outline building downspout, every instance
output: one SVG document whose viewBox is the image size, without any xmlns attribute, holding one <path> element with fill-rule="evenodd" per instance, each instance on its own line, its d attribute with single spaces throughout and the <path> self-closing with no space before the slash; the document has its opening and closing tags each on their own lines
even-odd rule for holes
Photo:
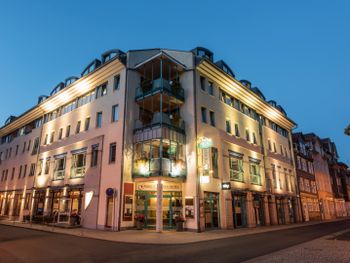
<svg viewBox="0 0 350 263">
<path fill-rule="evenodd" d="M 193 54 L 193 67 L 194 65 L 193 74 L 193 84 L 194 104 L 194 114 L 195 134 L 196 154 L 196 169 L 197 175 L 196 173 L 197 199 L 197 205 L 196 203 L 197 209 L 197 232 L 201 232 L 200 217 L 200 200 L 201 192 L 200 194 L 201 189 L 200 184 L 200 174 L 198 168 L 198 143 L 198 139 L 197 114 L 197 106 L 196 108 L 197 102 L 196 104 L 197 100 L 196 91 L 197 93 L 196 84 L 196 76 L 197 76 L 195 68 L 195 57 Z"/>
<path fill-rule="evenodd" d="M 120 203 L 119 208 L 119 216 L 117 224 L 117 228 L 119 232 L 121 227 L 122 213 L 122 208 L 123 186 L 124 166 L 124 154 L 125 144 L 126 120 L 127 108 L 128 104 L 127 101 L 128 95 L 127 97 L 128 91 L 128 72 L 129 70 L 127 66 L 125 69 L 125 83 L 124 102 L 124 118 L 123 123 L 124 123 L 122 139 L 122 150 L 121 167 L 121 171 L 119 200 Z"/>
</svg>

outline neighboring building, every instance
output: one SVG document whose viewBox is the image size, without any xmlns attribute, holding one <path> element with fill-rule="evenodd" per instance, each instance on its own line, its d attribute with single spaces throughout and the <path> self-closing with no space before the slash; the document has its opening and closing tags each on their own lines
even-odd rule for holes
<svg viewBox="0 0 350 263">
<path fill-rule="evenodd" d="M 116 230 L 135 227 L 135 215 L 145 215 L 145 226 L 159 230 L 174 228 L 176 216 L 184 215 L 187 229 L 197 231 L 220 228 L 227 229 L 265 225 L 294 223 L 301 221 L 293 153 L 291 131 L 296 124 L 288 118 L 283 108 L 274 101 L 267 101 L 259 89 L 251 86 L 249 81 L 237 81 L 233 72 L 223 60 L 214 63 L 212 52 L 204 48 L 197 48 L 191 51 L 180 51 L 165 49 L 134 50 L 124 53 L 117 49 L 103 54 L 101 60 L 94 60 L 83 71 L 80 78 L 71 77 L 56 86 L 49 96 L 41 96 L 38 105 L 18 117 L 11 118 L 0 130 L 2 141 L 0 148 L 1 170 L 0 193 L 0 214 L 15 220 L 29 219 L 33 221 L 47 220 L 56 223 L 69 223 L 79 213 L 83 227 Z M 10 175 L 13 168 L 18 176 L 12 180 Z M 18 155 L 14 156 L 16 145 L 21 145 Z M 25 152 L 20 149 L 26 141 Z M 22 178 L 24 168 L 28 174 Z"/>
<path fill-rule="evenodd" d="M 313 133 L 304 134 L 305 141 L 309 146 L 312 152 L 313 164 L 318 194 L 322 219 L 332 219 L 336 217 L 334 201 L 331 179 L 329 171 L 327 155 L 323 148 L 322 140 L 318 136 Z"/>
<path fill-rule="evenodd" d="M 309 143 L 306 142 L 304 136 L 301 132 L 293 133 L 293 141 L 296 163 L 296 168 L 299 188 L 301 204 L 302 208 L 303 216 L 304 221 L 315 220 L 321 220 L 320 208 L 316 181 L 313 162 L 312 152 L 312 148 Z"/>
<path fill-rule="evenodd" d="M 345 201 L 346 190 L 345 183 L 344 179 L 346 175 L 348 167 L 342 163 L 339 163 L 338 160 L 339 157 L 337 151 L 335 143 L 328 138 L 324 138 L 326 139 L 322 139 L 323 149 L 326 154 L 328 162 L 329 170 L 331 178 L 332 187 L 334 198 L 336 216 L 339 217 L 347 216 Z"/>
</svg>

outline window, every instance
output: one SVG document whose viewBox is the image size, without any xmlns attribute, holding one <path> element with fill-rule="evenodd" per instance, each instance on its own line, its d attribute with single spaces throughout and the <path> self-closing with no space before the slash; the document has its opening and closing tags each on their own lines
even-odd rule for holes
<svg viewBox="0 0 350 263">
<path fill-rule="evenodd" d="M 205 107 L 201 107 L 201 115 L 202 121 L 203 123 L 207 123 L 207 109 Z"/>
<path fill-rule="evenodd" d="M 18 178 L 21 178 L 22 170 L 22 165 L 20 165 L 19 171 Z"/>
<path fill-rule="evenodd" d="M 115 77 L 114 75 L 114 90 L 118 90 L 120 87 L 120 75 L 116 75 Z"/>
<path fill-rule="evenodd" d="M 244 182 L 244 176 L 243 163 L 243 159 L 241 158 L 230 156 L 229 159 L 230 175 L 230 179 L 235 181 Z"/>
<path fill-rule="evenodd" d="M 206 89 L 205 85 L 206 79 L 205 78 L 201 76 L 200 79 L 200 87 L 202 91 L 205 91 Z"/>
<path fill-rule="evenodd" d="M 84 130 L 87 131 L 89 130 L 90 124 L 90 117 L 89 117 L 85 119 L 85 125 Z"/>
<path fill-rule="evenodd" d="M 92 145 L 91 158 L 91 167 L 93 167 L 97 166 L 98 162 L 98 150 L 99 146 L 98 144 L 96 145 Z"/>
<path fill-rule="evenodd" d="M 235 135 L 236 137 L 240 137 L 239 128 L 238 124 L 236 122 L 235 125 Z"/>
<path fill-rule="evenodd" d="M 117 122 L 119 118 L 119 105 L 116 105 L 112 106 L 112 122 Z"/>
<path fill-rule="evenodd" d="M 214 90 L 213 83 L 211 82 L 209 82 L 208 91 L 209 94 L 213 96 L 214 94 Z"/>
<path fill-rule="evenodd" d="M 252 133 L 253 138 L 253 142 L 256 146 L 257 143 L 257 140 L 255 132 Z"/>
<path fill-rule="evenodd" d="M 50 143 L 53 143 L 54 141 L 54 136 L 55 132 L 52 132 L 50 138 Z"/>
<path fill-rule="evenodd" d="M 276 170 L 276 166 L 273 164 L 271 164 L 272 180 L 273 178 L 274 188 L 276 189 L 278 187 L 277 182 Z"/>
<path fill-rule="evenodd" d="M 47 145 L 48 141 L 48 134 L 46 134 L 45 137 L 44 141 L 44 145 Z"/>
<path fill-rule="evenodd" d="M 15 168 L 13 167 L 12 169 L 11 180 L 13 180 L 15 175 Z"/>
<path fill-rule="evenodd" d="M 116 159 L 116 143 L 111 143 L 109 149 L 109 163 L 115 163 Z"/>
<path fill-rule="evenodd" d="M 102 112 L 97 112 L 96 117 L 96 128 L 101 128 L 102 126 Z"/>
<path fill-rule="evenodd" d="M 22 153 L 24 153 L 26 148 L 26 142 L 24 142 L 23 146 Z M 10 154 L 9 155 L 10 157 Z"/>
<path fill-rule="evenodd" d="M 16 149 L 15 153 L 16 157 L 18 155 L 19 145 L 16 145 Z"/>
<path fill-rule="evenodd" d="M 209 112 L 210 121 L 210 125 L 215 126 L 215 113 L 212 111 Z"/>
<path fill-rule="evenodd" d="M 66 129 L 66 137 L 67 139 L 70 135 L 70 130 L 71 126 L 69 124 Z"/>
<path fill-rule="evenodd" d="M 58 140 L 62 140 L 63 132 L 63 128 L 61 128 L 60 127 L 59 132 Z"/>
<path fill-rule="evenodd" d="M 54 175 L 53 180 L 63 180 L 65 175 L 65 173 L 66 157 L 64 156 L 62 157 L 56 158 L 55 161 Z"/>
<path fill-rule="evenodd" d="M 31 140 L 29 140 L 27 148 L 27 151 L 29 151 L 31 146 Z"/>
<path fill-rule="evenodd" d="M 71 174 L 71 178 L 81 177 L 85 176 L 86 155 L 86 152 L 79 152 L 81 153 L 76 153 L 72 155 L 72 161 Z"/>
<path fill-rule="evenodd" d="M 23 179 L 26 175 L 27 171 L 27 165 L 24 165 L 23 176 L 22 175 Z"/>
<path fill-rule="evenodd" d="M 76 134 L 79 134 L 80 132 L 81 121 L 78 121 L 77 123 L 76 130 Z"/>
<path fill-rule="evenodd" d="M 107 83 L 104 83 L 106 84 L 101 85 L 96 88 L 96 98 L 102 97 L 106 95 L 107 95 Z"/>
<path fill-rule="evenodd" d="M 36 166 L 35 163 L 32 163 L 30 167 L 29 176 L 34 176 L 35 174 L 35 170 Z"/>
<path fill-rule="evenodd" d="M 273 142 L 274 152 L 277 153 L 276 145 L 275 142 Z"/>
<path fill-rule="evenodd" d="M 280 151 L 281 155 L 283 155 L 284 157 L 283 147 L 284 146 L 280 145 Z"/>
<path fill-rule="evenodd" d="M 261 185 L 261 179 L 260 170 L 260 166 L 259 162 L 254 161 L 252 162 L 251 160 L 250 165 L 250 175 L 251 183 L 254 184 Z"/>
<path fill-rule="evenodd" d="M 39 160 L 38 165 L 38 175 L 41 175 L 42 173 L 43 164 L 43 160 L 41 160 L 43 159 Z"/>
<path fill-rule="evenodd" d="M 303 178 L 300 177 L 299 180 L 299 187 L 301 191 L 302 191 L 306 190 L 304 189 L 304 185 Z"/>
<path fill-rule="evenodd" d="M 272 151 L 272 148 L 271 141 L 272 140 L 268 139 L 268 150 L 271 151 Z"/>
<path fill-rule="evenodd" d="M 231 123 L 229 119 L 226 119 L 226 132 L 229 134 L 231 134 Z"/>
<path fill-rule="evenodd" d="M 212 164 L 213 176 L 214 178 L 218 178 L 219 177 L 218 172 L 218 149 L 214 147 L 211 147 L 211 152 Z"/>
<path fill-rule="evenodd" d="M 9 150 L 9 157 L 7 158 L 10 158 L 12 153 L 12 146 Z"/>
<path fill-rule="evenodd" d="M 50 158 L 47 158 L 45 162 L 45 169 L 44 174 L 49 174 L 50 166 Z"/>
<path fill-rule="evenodd" d="M 246 129 L 246 139 L 249 143 L 250 141 L 250 134 L 249 129 Z"/>
<path fill-rule="evenodd" d="M 286 168 L 284 168 L 285 183 L 286 189 L 288 191 L 290 191 L 290 187 L 289 176 L 288 172 Z"/>
</svg>

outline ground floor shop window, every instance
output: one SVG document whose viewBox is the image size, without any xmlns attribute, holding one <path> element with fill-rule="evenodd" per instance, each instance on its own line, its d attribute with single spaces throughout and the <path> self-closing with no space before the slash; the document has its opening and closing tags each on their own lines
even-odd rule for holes
<svg viewBox="0 0 350 263">
<path fill-rule="evenodd" d="M 210 229 L 219 227 L 219 195 L 220 194 L 216 193 L 205 192 L 204 195 L 204 212 L 205 224 L 205 228 Z"/>
<path fill-rule="evenodd" d="M 12 215 L 15 216 L 19 216 L 20 214 L 21 204 L 22 200 L 21 198 L 22 194 L 15 194 L 14 198 L 13 207 L 13 211 Z"/>
<path fill-rule="evenodd" d="M 35 194 L 34 198 L 33 215 L 38 216 L 42 216 L 44 212 L 45 195 L 45 191 L 37 191 Z"/>
<path fill-rule="evenodd" d="M 106 221 L 105 226 L 109 228 L 112 227 L 113 222 L 114 206 L 114 200 L 113 196 L 107 196 L 106 205 Z"/>
</svg>

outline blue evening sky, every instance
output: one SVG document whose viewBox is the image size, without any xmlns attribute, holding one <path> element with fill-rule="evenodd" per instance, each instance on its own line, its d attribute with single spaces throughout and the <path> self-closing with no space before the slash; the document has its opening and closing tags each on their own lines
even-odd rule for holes
<svg viewBox="0 0 350 263">
<path fill-rule="evenodd" d="M 88 62 L 108 49 L 119 48 L 123 50 L 159 47 L 188 50 L 198 46 L 207 47 L 215 53 L 215 60 L 224 59 L 234 71 L 238 79 L 247 79 L 260 88 L 268 99 L 274 99 L 284 107 L 289 115 L 298 125 L 298 130 L 305 132 L 314 132 L 321 137 L 331 137 L 336 143 L 342 160 L 350 164 L 350 137 L 344 136 L 343 129 L 350 123 L 349 100 L 350 90 L 348 84 L 350 65 L 350 1 L 295 1 L 251 1 L 245 0 L 219 1 L 154 1 L 150 0 L 138 1 L 43 1 L 0 1 L 0 77 L 1 104 L 0 119 L 1 123 L 11 114 L 18 115 L 34 105 L 39 95 L 48 94 L 57 83 L 72 75 L 79 75 Z"/>
</svg>

